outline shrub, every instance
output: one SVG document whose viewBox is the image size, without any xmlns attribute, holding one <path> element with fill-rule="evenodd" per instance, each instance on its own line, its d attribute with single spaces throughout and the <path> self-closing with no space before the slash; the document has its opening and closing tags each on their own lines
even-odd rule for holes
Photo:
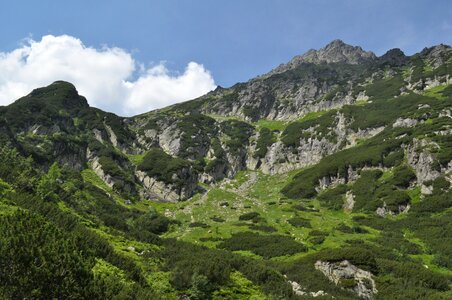
<svg viewBox="0 0 452 300">
<path fill-rule="evenodd" d="M 243 214 L 239 216 L 239 220 L 243 221 L 256 220 L 260 217 L 259 213 L 255 212 L 249 212 L 244 214 Z"/>
<path fill-rule="evenodd" d="M 397 187 L 402 188 L 408 188 L 410 184 L 410 183 L 416 179 L 416 175 L 415 174 L 411 168 L 405 165 L 404 165 L 394 169 L 393 177 L 391 183 Z"/>
<path fill-rule="evenodd" d="M 334 188 L 330 189 L 327 190 L 321 193 L 317 196 L 317 199 L 326 207 L 333 210 L 338 210 L 342 209 L 344 196 L 347 191 L 347 186 L 343 184 L 341 184 Z"/>
<path fill-rule="evenodd" d="M 253 155 L 256 158 L 261 158 L 265 157 L 268 147 L 272 145 L 275 141 L 275 139 L 271 130 L 265 127 L 264 127 L 260 129 L 259 133 L 259 137 L 257 141 L 256 148 L 256 150 Z"/>
<path fill-rule="evenodd" d="M 192 227 L 208 228 L 211 227 L 207 224 L 202 222 L 193 222 L 189 224 L 189 228 L 190 227 L 194 228 Z"/>
<path fill-rule="evenodd" d="M 179 173 L 184 169 L 188 169 L 190 166 L 189 162 L 179 158 L 174 158 L 166 153 L 161 149 L 157 148 L 153 148 L 145 154 L 142 162 L 138 165 L 138 169 L 145 172 L 152 177 L 156 177 L 157 179 L 166 183 L 171 183 L 182 184 L 181 179 L 177 175 L 177 179 L 173 177 Z"/>
<path fill-rule="evenodd" d="M 308 251 L 305 245 L 296 242 L 290 237 L 279 235 L 262 235 L 250 232 L 241 232 L 236 234 L 235 234 L 229 239 L 221 243 L 218 247 L 221 248 L 233 251 L 240 250 L 248 250 L 267 259 L 273 257 L 287 255 L 292 255 L 296 253 Z"/>
<path fill-rule="evenodd" d="M 309 220 L 301 217 L 294 217 L 286 221 L 290 224 L 295 227 L 300 228 L 300 227 L 311 228 L 311 225 Z"/>
</svg>

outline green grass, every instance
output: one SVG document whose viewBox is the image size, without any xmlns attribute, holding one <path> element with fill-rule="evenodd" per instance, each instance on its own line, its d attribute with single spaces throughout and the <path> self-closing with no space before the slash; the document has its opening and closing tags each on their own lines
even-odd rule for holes
<svg viewBox="0 0 452 300">
<path fill-rule="evenodd" d="M 129 160 L 133 165 L 137 166 L 141 164 L 144 158 L 145 154 L 145 153 L 141 154 L 137 154 L 133 155 L 131 154 L 127 155 L 127 156 Z"/>
<path fill-rule="evenodd" d="M 315 112 L 310 112 L 305 115 L 297 120 L 298 122 L 302 122 L 315 119 L 327 113 L 330 110 L 325 110 L 321 111 Z"/>
<path fill-rule="evenodd" d="M 285 128 L 287 124 L 287 122 L 286 121 L 276 120 L 261 119 L 254 123 L 254 124 L 256 127 L 261 128 L 267 128 L 273 131 L 283 131 Z"/>
<path fill-rule="evenodd" d="M 324 208 L 318 200 L 293 200 L 287 199 L 279 192 L 285 184 L 296 172 L 278 175 L 268 175 L 257 173 L 258 178 L 256 182 L 244 191 L 239 190 L 241 185 L 246 184 L 252 171 L 242 171 L 228 184 L 220 184 L 215 187 L 211 187 L 205 195 L 197 195 L 184 202 L 174 203 L 160 203 L 152 205 L 161 213 L 166 213 L 169 217 L 179 221 L 181 225 L 175 225 L 163 236 L 176 238 L 197 244 L 201 244 L 214 249 L 222 241 L 229 238 L 234 234 L 246 231 L 253 231 L 262 234 L 276 234 L 289 236 L 309 247 L 308 252 L 300 253 L 287 257 L 277 257 L 270 260 L 291 261 L 323 249 L 340 247 L 347 244 L 346 240 L 357 239 L 370 239 L 378 236 L 378 230 L 365 227 L 369 232 L 362 234 L 342 232 L 336 229 L 341 223 L 351 227 L 359 225 L 352 220 L 357 214 L 346 213 L 342 210 L 334 211 Z M 309 241 L 309 233 L 314 230 L 320 230 L 328 233 L 324 242 L 319 245 L 315 245 Z M 300 217 L 308 220 L 312 228 L 294 227 L 287 221 L 295 217 Z M 277 231 L 269 233 L 256 231 L 249 228 L 253 224 L 273 227 Z M 239 221 L 240 215 L 256 211 L 260 217 L 249 221 Z M 313 211 L 299 211 L 291 207 L 300 203 L 313 209 Z M 191 222 L 201 222 L 207 224 L 208 228 L 190 227 Z M 256 255 L 248 251 L 236 251 L 236 253 L 246 256 L 256 257 Z M 216 222 L 211 219 L 219 216 L 224 222 Z M 227 202 L 228 206 L 220 206 Z"/>
<path fill-rule="evenodd" d="M 4 203 L 2 199 L 0 199 L 0 217 L 5 216 L 12 215 L 19 210 L 19 207 L 12 205 L 6 204 L 8 203 Z"/>
<path fill-rule="evenodd" d="M 133 282 L 127 278 L 125 273 L 124 272 L 124 271 L 102 259 L 96 259 L 96 263 L 93 268 L 92 270 L 95 277 L 100 277 L 100 278 L 104 277 L 113 276 L 116 278 L 118 283 L 122 285 L 129 285 L 129 286 L 133 284 Z"/>
<path fill-rule="evenodd" d="M 222 288 L 214 293 L 212 299 L 220 299 L 243 300 L 247 299 L 252 300 L 264 300 L 268 298 L 260 291 L 259 287 L 255 285 L 242 274 L 237 271 L 230 273 L 230 283 L 226 287 Z"/>
<path fill-rule="evenodd" d="M 436 98 L 440 100 L 443 100 L 447 98 L 448 97 L 442 94 L 442 92 L 448 87 L 452 85 L 450 84 L 448 85 L 441 85 L 428 89 L 425 92 L 424 90 L 424 95 L 430 97 Z"/>
</svg>

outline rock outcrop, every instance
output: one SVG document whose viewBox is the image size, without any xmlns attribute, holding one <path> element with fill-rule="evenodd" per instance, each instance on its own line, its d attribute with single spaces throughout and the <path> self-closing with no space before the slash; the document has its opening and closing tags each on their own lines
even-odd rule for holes
<svg viewBox="0 0 452 300">
<path fill-rule="evenodd" d="M 349 45 L 338 39 L 333 41 L 324 47 L 318 50 L 312 49 L 302 55 L 296 56 L 286 64 L 281 65 L 270 72 L 267 76 L 284 72 L 288 70 L 296 68 L 303 63 L 310 63 L 319 64 L 323 62 L 326 63 L 337 63 L 358 64 L 377 59 L 374 53 L 369 51 L 364 51 L 361 47 Z"/>
<path fill-rule="evenodd" d="M 320 260 L 315 263 L 315 268 L 320 271 L 333 283 L 345 289 L 351 290 L 357 294 L 360 298 L 368 300 L 373 299 L 375 294 L 378 292 L 372 273 L 361 269 L 352 264 L 346 260 L 334 263 L 321 261 Z"/>
<path fill-rule="evenodd" d="M 407 151 L 408 164 L 413 168 L 416 174 L 418 184 L 422 186 L 422 192 L 425 194 L 431 194 L 431 189 L 423 184 L 426 182 L 431 181 L 435 179 L 441 175 L 440 171 L 436 170 L 434 166 L 436 160 L 433 154 L 429 150 L 439 147 L 437 144 L 428 141 L 424 139 L 420 140 L 414 138 L 412 144 L 408 146 Z"/>
<path fill-rule="evenodd" d="M 197 189 L 197 177 L 188 175 L 189 179 L 185 181 L 183 186 L 178 186 L 175 184 L 166 183 L 155 178 L 149 176 L 144 172 L 140 171 L 136 171 L 136 176 L 143 187 L 143 191 L 142 194 L 143 198 L 156 201 L 169 202 L 176 202 L 180 201 L 185 200 L 194 194 Z"/>
</svg>

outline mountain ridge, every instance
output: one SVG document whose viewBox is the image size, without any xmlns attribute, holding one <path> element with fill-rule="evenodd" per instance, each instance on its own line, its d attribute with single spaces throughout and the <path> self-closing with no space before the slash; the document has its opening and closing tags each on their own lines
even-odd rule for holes
<svg viewBox="0 0 452 300">
<path fill-rule="evenodd" d="M 316 297 L 342 299 L 449 299 L 452 292 L 452 238 L 450 229 L 452 216 L 452 52 L 450 46 L 437 45 L 409 57 L 396 48 L 377 58 L 361 49 L 336 41 L 325 52 L 342 61 L 317 63 L 304 61 L 295 67 L 268 77 L 257 77 L 229 88 L 219 88 L 197 99 L 127 118 L 92 107 L 71 83 L 59 81 L 35 90 L 6 107 L 0 107 L 0 232 L 0 269 L 9 271 L 0 273 L 0 298 L 13 299 L 216 299 L 308 299 Z M 318 61 L 318 52 L 311 52 L 309 58 Z"/>
</svg>

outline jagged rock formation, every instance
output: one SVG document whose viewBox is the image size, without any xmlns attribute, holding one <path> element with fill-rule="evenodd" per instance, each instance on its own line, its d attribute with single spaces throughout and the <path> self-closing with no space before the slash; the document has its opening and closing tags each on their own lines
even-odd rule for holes
<svg viewBox="0 0 452 300">
<path fill-rule="evenodd" d="M 325 63 L 336 63 L 359 64 L 375 60 L 377 57 L 372 51 L 364 51 L 360 46 L 352 46 L 344 43 L 342 40 L 336 39 L 321 49 L 317 50 L 312 49 L 302 55 L 296 56 L 286 64 L 281 65 L 266 75 L 269 76 L 287 71 L 298 67 L 303 63 L 312 63 L 316 64 Z"/>
<path fill-rule="evenodd" d="M 361 299 L 373 299 L 375 294 L 377 294 L 376 284 L 373 278 L 373 274 L 367 271 L 361 269 L 352 264 L 349 261 L 345 260 L 344 261 L 333 263 L 321 261 L 317 261 L 315 264 L 315 268 L 320 271 L 333 283 L 346 289 L 353 290 Z"/>
</svg>

